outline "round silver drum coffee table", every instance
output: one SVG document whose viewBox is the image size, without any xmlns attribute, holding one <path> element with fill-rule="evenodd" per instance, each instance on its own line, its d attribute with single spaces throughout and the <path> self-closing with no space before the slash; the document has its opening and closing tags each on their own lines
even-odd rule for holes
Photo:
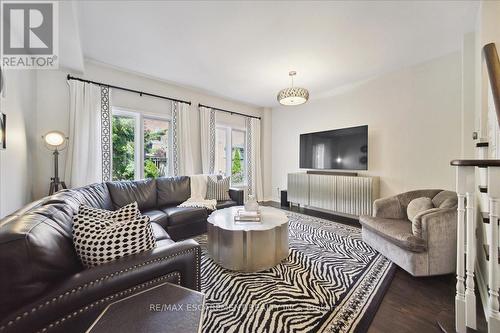
<svg viewBox="0 0 500 333">
<path fill-rule="evenodd" d="M 288 237 L 288 218 L 283 211 L 270 207 L 260 207 L 261 213 L 261 222 L 235 222 L 234 217 L 238 209 L 243 209 L 242 205 L 214 211 L 208 218 L 208 251 L 213 260 L 223 267 L 231 270 L 247 272 L 255 272 L 265 270 L 276 265 L 288 256 L 289 252 Z"/>
</svg>

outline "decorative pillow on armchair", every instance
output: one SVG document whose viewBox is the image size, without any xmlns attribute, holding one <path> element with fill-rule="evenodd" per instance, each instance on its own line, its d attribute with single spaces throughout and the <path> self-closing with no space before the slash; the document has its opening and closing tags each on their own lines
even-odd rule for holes
<svg viewBox="0 0 500 333">
<path fill-rule="evenodd" d="M 434 206 L 431 199 L 427 197 L 421 197 L 419 198 L 414 199 L 408 204 L 407 211 L 407 215 L 409 220 L 412 221 L 416 215 L 426 210 L 434 208 Z"/>
<path fill-rule="evenodd" d="M 124 256 L 138 253 L 152 249 L 156 246 L 156 241 L 152 229 L 149 216 L 141 216 L 137 208 L 137 203 L 133 203 L 122 208 L 116 211 L 109 211 L 98 209 L 84 205 L 80 206 L 78 214 L 75 216 L 73 226 L 73 238 L 75 249 L 83 265 L 88 268 L 112 261 Z"/>
<path fill-rule="evenodd" d="M 407 214 L 408 218 L 412 223 L 412 231 L 415 236 L 420 237 L 422 233 L 421 228 L 420 217 L 422 212 L 428 211 L 430 209 L 434 208 L 433 202 L 430 198 L 426 197 L 421 197 L 413 200 L 408 204 L 407 210 Z"/>
<path fill-rule="evenodd" d="M 227 201 L 231 199 L 229 195 L 230 181 L 230 177 L 226 177 L 219 180 L 215 179 L 212 177 L 208 177 L 207 190 L 206 199 L 214 199 L 218 201 Z"/>
</svg>

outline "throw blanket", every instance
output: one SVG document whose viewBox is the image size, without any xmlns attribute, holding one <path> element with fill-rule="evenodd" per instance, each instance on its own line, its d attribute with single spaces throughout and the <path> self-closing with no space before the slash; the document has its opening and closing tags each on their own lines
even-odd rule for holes
<svg viewBox="0 0 500 333">
<path fill-rule="evenodd" d="M 216 206 L 217 202 L 216 200 L 205 199 L 207 190 L 208 175 L 194 175 L 190 176 L 191 188 L 191 197 L 186 201 L 180 204 L 178 207 L 194 207 L 205 208 L 211 210 L 216 210 Z"/>
<path fill-rule="evenodd" d="M 192 207 L 205 208 L 209 210 L 216 210 L 216 206 L 217 202 L 216 200 L 204 199 L 200 201 L 196 201 L 191 198 L 188 199 L 188 200 L 177 206 L 180 207 Z"/>
</svg>

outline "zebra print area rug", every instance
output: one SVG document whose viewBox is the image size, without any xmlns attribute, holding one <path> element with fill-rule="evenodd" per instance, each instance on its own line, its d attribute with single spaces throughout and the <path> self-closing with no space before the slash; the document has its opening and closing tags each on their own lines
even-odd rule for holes
<svg viewBox="0 0 500 333">
<path fill-rule="evenodd" d="M 219 266 L 208 256 L 206 246 L 207 239 L 205 234 L 196 239 L 202 246 L 202 290 L 206 295 L 206 308 L 204 314 L 203 333 L 232 332 L 238 333 L 281 332 L 362 332 L 366 331 L 395 272 L 394 265 L 361 240 L 361 229 L 297 213 L 286 212 L 289 217 L 289 237 L 290 253 L 288 258 L 277 266 L 266 271 L 255 273 L 240 273 L 227 270 Z"/>
</svg>

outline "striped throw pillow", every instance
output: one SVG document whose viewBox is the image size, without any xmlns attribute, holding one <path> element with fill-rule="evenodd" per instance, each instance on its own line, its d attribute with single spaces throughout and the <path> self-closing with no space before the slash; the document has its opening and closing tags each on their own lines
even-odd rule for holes
<svg viewBox="0 0 500 333">
<path fill-rule="evenodd" d="M 218 201 L 224 201 L 231 200 L 229 193 L 230 181 L 230 177 L 223 178 L 219 180 L 208 176 L 207 190 L 206 199 L 214 199 Z"/>
</svg>

